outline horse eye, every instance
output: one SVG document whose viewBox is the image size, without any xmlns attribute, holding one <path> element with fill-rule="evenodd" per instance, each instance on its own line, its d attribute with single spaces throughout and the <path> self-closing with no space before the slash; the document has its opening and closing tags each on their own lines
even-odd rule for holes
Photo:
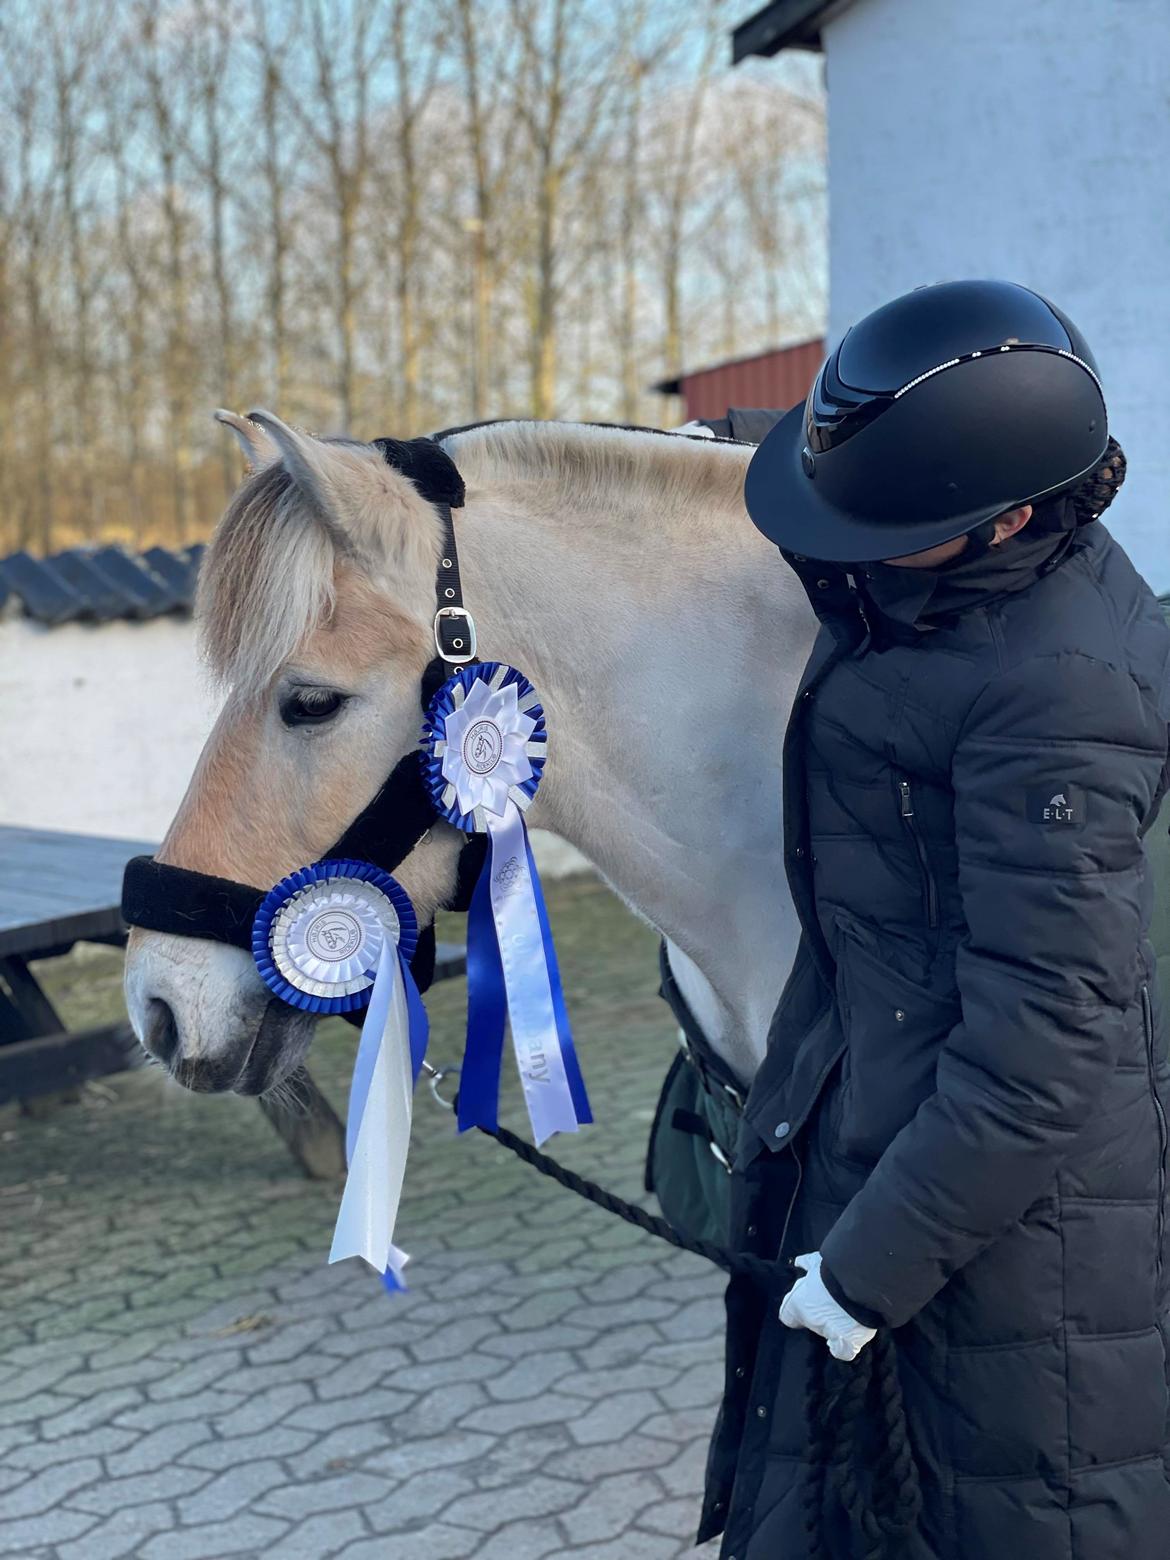
<svg viewBox="0 0 1170 1560">
<path fill-rule="evenodd" d="M 327 722 L 337 714 L 347 701 L 347 696 L 336 690 L 317 687 L 299 687 L 289 691 L 281 701 L 280 716 L 285 725 L 290 727 Z"/>
</svg>

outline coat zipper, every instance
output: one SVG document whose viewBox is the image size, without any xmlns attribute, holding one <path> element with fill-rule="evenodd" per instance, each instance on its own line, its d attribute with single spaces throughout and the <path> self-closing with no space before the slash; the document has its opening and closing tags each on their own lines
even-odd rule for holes
<svg viewBox="0 0 1170 1560">
<path fill-rule="evenodd" d="M 1148 986 L 1143 985 L 1141 989 L 1142 1010 L 1146 1044 L 1149 1084 L 1158 1124 L 1159 1140 L 1158 1201 L 1156 1271 L 1160 1279 L 1163 1265 L 1164 1209 L 1166 1182 L 1167 1126 L 1166 1114 L 1157 1089 L 1152 1007 Z"/>
<path fill-rule="evenodd" d="M 898 783 L 901 817 L 909 831 L 915 847 L 919 863 L 927 912 L 928 926 L 932 929 L 938 929 L 939 918 L 937 887 L 914 811 L 909 780 L 902 778 Z"/>
</svg>

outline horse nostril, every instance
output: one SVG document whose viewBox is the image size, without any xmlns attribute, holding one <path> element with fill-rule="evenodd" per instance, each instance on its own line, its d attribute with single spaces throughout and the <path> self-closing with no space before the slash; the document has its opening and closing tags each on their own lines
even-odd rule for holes
<svg viewBox="0 0 1170 1560">
<path fill-rule="evenodd" d="M 148 1002 L 143 1043 L 147 1051 L 170 1067 L 178 1048 L 178 1029 L 172 1010 L 164 1000 L 152 997 Z"/>
</svg>

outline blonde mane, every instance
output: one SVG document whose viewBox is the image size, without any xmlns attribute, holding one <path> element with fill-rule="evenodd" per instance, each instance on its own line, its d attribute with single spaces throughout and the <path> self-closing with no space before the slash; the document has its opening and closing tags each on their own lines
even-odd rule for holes
<svg viewBox="0 0 1170 1560">
<path fill-rule="evenodd" d="M 587 425 L 514 421 L 491 425 L 450 436 L 442 444 L 459 467 L 473 503 L 477 490 L 489 489 L 501 505 L 514 498 L 520 513 L 554 516 L 561 511 L 621 519 L 652 510 L 673 528 L 694 531 L 711 524 L 712 511 L 742 506 L 742 481 L 751 447 Z M 196 609 L 201 650 L 216 680 L 244 692 L 258 692 L 333 609 L 337 559 L 347 551 L 343 537 L 316 505 L 306 502 L 282 461 L 276 461 L 249 474 L 231 500 L 202 561 Z"/>
<path fill-rule="evenodd" d="M 586 424 L 518 421 L 494 424 L 450 436 L 441 442 L 458 466 L 469 489 L 478 485 L 523 489 L 526 507 L 536 504 L 543 510 L 564 507 L 609 515 L 648 506 L 687 527 L 710 521 L 710 509 L 742 508 L 742 482 L 752 446 Z"/>
</svg>

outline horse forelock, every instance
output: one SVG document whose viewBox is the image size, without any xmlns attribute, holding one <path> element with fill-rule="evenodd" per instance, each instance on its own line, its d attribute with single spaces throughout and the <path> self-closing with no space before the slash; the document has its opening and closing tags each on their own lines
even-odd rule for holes
<svg viewBox="0 0 1170 1560">
<path fill-rule="evenodd" d="M 200 570 L 196 614 L 202 652 L 216 679 L 246 693 L 260 689 L 328 614 L 334 601 L 335 546 L 327 527 L 302 497 L 284 465 L 278 461 L 251 474 L 232 497 L 206 553 Z"/>
</svg>

